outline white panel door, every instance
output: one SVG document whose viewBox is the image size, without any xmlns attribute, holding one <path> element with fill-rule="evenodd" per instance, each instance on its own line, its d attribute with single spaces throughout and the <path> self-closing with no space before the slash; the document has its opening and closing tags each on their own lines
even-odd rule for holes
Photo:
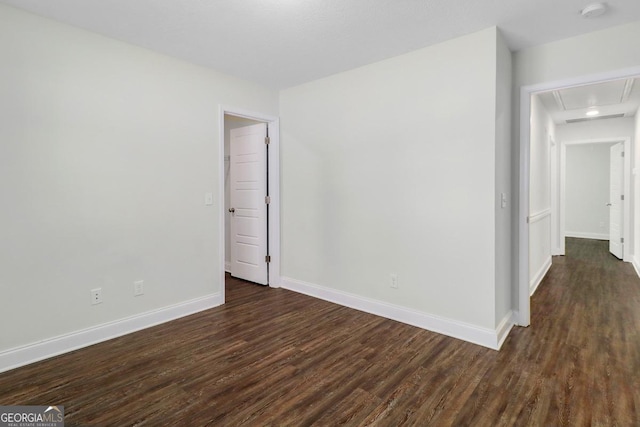
<svg viewBox="0 0 640 427">
<path fill-rule="evenodd" d="M 609 203 L 610 211 L 609 226 L 610 224 L 609 248 L 610 252 L 619 259 L 623 259 L 623 252 L 624 246 L 622 242 L 623 230 L 622 231 L 623 217 L 623 182 L 624 160 L 623 156 L 624 144 L 619 143 L 614 145 L 610 149 L 610 190 Z"/>
<path fill-rule="evenodd" d="M 267 128 L 265 122 L 254 125 L 231 130 L 230 135 L 230 194 L 231 268 L 231 275 L 246 280 L 264 285 L 268 284 L 268 266 L 265 258 L 268 253 L 267 234 L 268 227 L 267 218 L 267 205 L 265 199 L 267 192 L 267 147 L 265 143 Z"/>
</svg>

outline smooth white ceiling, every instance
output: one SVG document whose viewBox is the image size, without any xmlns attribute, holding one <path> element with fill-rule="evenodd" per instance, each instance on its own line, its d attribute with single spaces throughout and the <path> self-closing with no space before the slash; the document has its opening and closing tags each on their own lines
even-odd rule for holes
<svg viewBox="0 0 640 427">
<path fill-rule="evenodd" d="M 593 31 L 640 19 L 640 0 L 608 0 L 609 10 L 604 16 L 590 20 L 582 18 L 578 12 L 590 1 L 575 0 L 202 0 L 0 0 L 4 3 L 114 38 L 202 65 L 277 89 L 292 86 L 404 53 L 497 25 L 505 36 L 511 49 L 515 50 Z"/>
</svg>

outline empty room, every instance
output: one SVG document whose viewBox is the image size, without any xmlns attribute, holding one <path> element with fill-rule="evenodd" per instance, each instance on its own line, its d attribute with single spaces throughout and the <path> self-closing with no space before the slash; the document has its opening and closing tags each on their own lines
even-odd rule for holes
<svg viewBox="0 0 640 427">
<path fill-rule="evenodd" d="M 635 146 L 640 131 L 640 7 L 636 0 L 540 2 L 373 0 L 356 2 L 275 0 L 164 1 L 88 0 L 0 0 L 0 187 L 0 426 L 42 419 L 54 425 L 251 425 L 477 425 L 638 425 L 640 419 L 640 152 Z"/>
</svg>

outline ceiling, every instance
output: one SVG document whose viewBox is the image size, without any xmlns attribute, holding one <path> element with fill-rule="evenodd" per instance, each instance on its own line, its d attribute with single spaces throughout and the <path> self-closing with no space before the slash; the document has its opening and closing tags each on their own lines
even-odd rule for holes
<svg viewBox="0 0 640 427">
<path fill-rule="evenodd" d="M 548 113 L 556 124 L 566 124 L 578 121 L 597 120 L 605 118 L 622 117 L 631 117 L 635 115 L 640 107 L 640 78 L 630 78 L 568 88 L 541 93 L 538 95 Z M 590 111 L 598 113 L 590 116 L 586 113 Z"/>
<path fill-rule="evenodd" d="M 208 67 L 277 89 L 292 86 L 401 54 L 496 25 L 500 28 L 512 51 L 633 21 L 640 20 L 640 0 L 608 0 L 608 13 L 598 18 L 585 20 L 578 12 L 588 4 L 588 0 L 278 0 L 1 0 L 0 2 L 66 23 Z"/>
</svg>

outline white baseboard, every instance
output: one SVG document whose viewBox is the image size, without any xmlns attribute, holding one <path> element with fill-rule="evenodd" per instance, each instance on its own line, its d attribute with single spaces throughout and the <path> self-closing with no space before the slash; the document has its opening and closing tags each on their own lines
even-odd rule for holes
<svg viewBox="0 0 640 427">
<path fill-rule="evenodd" d="M 517 318 L 517 314 L 513 311 L 509 311 L 502 320 L 499 324 L 496 330 L 497 338 L 497 349 L 500 349 L 502 346 L 512 328 L 516 325 Z"/>
<path fill-rule="evenodd" d="M 0 372 L 6 371 L 85 347 L 137 331 L 205 310 L 221 305 L 223 301 L 220 293 L 210 295 L 143 313 L 48 339 L 24 346 L 0 352 Z"/>
<path fill-rule="evenodd" d="M 565 237 L 579 238 L 599 240 L 609 240 L 609 235 L 607 234 L 596 233 L 586 232 L 566 231 L 565 233 Z"/>
<path fill-rule="evenodd" d="M 283 288 L 365 312 L 394 320 L 431 331 L 497 350 L 513 325 L 512 316 L 510 313 L 498 329 L 494 330 L 430 314 L 404 307 L 329 288 L 285 277 L 281 277 L 281 284 Z"/>
<path fill-rule="evenodd" d="M 635 255 L 631 257 L 631 262 L 635 270 L 637 275 L 640 277 L 640 262 L 636 256 Z"/>
<path fill-rule="evenodd" d="M 530 293 L 531 297 L 535 292 L 549 270 L 552 264 L 552 258 L 550 255 L 547 260 L 546 260 L 538 271 L 530 281 L 530 287 L 529 285 Z"/>
<path fill-rule="evenodd" d="M 230 273 L 231 273 L 231 262 L 227 261 L 225 263 L 225 272 Z"/>
</svg>

